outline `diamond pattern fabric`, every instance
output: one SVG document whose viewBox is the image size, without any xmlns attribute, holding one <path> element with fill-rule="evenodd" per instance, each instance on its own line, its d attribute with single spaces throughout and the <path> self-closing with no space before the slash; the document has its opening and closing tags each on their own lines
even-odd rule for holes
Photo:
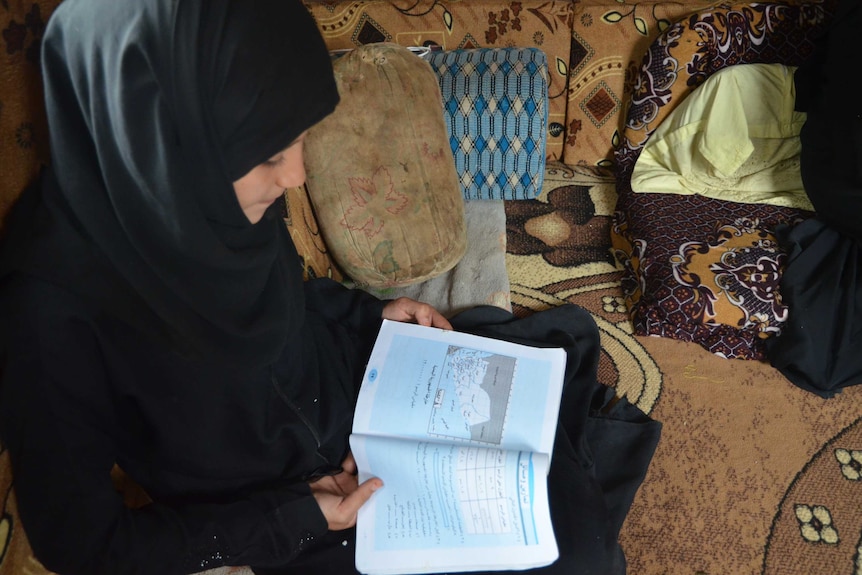
<svg viewBox="0 0 862 575">
<path fill-rule="evenodd" d="M 465 199 L 533 199 L 540 193 L 544 176 L 548 113 L 548 73 L 546 56 L 541 50 L 534 48 L 482 48 L 432 52 L 427 59 L 439 78 L 447 129 Z"/>
</svg>

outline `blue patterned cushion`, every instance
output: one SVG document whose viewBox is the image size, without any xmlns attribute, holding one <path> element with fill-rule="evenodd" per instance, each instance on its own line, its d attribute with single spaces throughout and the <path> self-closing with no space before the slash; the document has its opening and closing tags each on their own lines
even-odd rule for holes
<svg viewBox="0 0 862 575">
<path fill-rule="evenodd" d="M 426 57 L 439 78 L 448 133 L 465 199 L 533 199 L 540 193 L 544 177 L 546 136 L 548 113 L 547 60 L 544 52 L 535 48 L 483 48 L 432 52 Z"/>
</svg>

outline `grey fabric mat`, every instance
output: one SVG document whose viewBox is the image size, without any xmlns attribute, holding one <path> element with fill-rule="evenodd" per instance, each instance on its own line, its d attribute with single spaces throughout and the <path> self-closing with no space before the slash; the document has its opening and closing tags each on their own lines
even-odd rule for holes
<svg viewBox="0 0 862 575">
<path fill-rule="evenodd" d="M 506 266 L 506 219 L 503 200 L 465 200 L 465 218 L 467 237 L 467 251 L 456 266 L 443 274 L 420 283 L 396 288 L 362 288 L 380 298 L 391 299 L 404 296 L 431 304 L 448 317 L 459 311 L 482 304 L 492 305 L 511 310 L 510 286 Z"/>
</svg>

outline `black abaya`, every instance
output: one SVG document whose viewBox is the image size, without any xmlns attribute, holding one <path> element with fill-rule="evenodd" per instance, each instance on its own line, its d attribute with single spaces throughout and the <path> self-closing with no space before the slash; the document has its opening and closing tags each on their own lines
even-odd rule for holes
<svg viewBox="0 0 862 575">
<path fill-rule="evenodd" d="M 820 39 L 814 55 L 798 69 L 794 77 L 797 95 L 796 108 L 808 114 L 801 133 L 801 173 L 805 190 L 817 212 L 816 218 L 778 231 L 779 241 L 790 256 L 780 282 L 780 293 L 789 310 L 788 320 L 777 337 L 767 340 L 767 358 L 795 385 L 829 398 L 845 386 L 862 384 L 862 215 L 862 122 L 855 96 L 862 88 L 862 76 L 854 72 L 859 54 L 859 30 L 862 25 L 862 5 L 856 0 L 840 0 L 826 35 Z"/>
<path fill-rule="evenodd" d="M 42 65 L 53 161 L 40 187 L 30 189 L 12 216 L 0 261 L 0 435 L 12 461 L 19 512 L 36 556 L 51 570 L 68 574 L 189 573 L 220 565 L 329 565 L 353 559 L 348 547 L 314 544 L 333 537 L 306 481 L 339 466 L 345 456 L 357 386 L 385 303 L 325 279 L 303 284 L 298 257 L 275 204 L 253 225 L 240 207 L 232 182 L 285 148 L 335 107 L 338 97 L 326 47 L 310 15 L 299 0 L 65 0 L 51 17 L 44 36 Z M 623 401 L 603 415 L 606 392 L 594 381 L 599 339 L 587 313 L 572 306 L 516 321 L 506 312 L 484 309 L 462 315 L 456 323 L 466 330 L 567 348 L 571 354 L 556 459 L 550 479 L 557 495 L 553 511 L 563 557 L 574 554 L 583 572 L 619 573 L 623 562 L 615 537 L 657 439 L 657 426 Z M 109 480 L 116 463 L 155 500 L 141 509 L 127 510 Z M 619 453 L 636 453 L 621 464 Z"/>
<path fill-rule="evenodd" d="M 613 391 L 596 380 L 599 352 L 599 335 L 594 320 L 585 310 L 575 306 L 562 306 L 519 319 L 499 308 L 483 307 L 465 311 L 452 319 L 453 326 L 459 330 L 530 345 L 563 347 L 567 353 L 566 377 L 548 482 L 552 521 L 561 557 L 552 565 L 520 572 L 541 575 L 622 575 L 626 572 L 625 558 L 618 542 L 618 535 L 636 492 L 643 479 L 660 436 L 660 424 L 650 419 L 624 399 L 616 399 Z M 256 575 L 347 575 L 354 572 L 355 531 L 351 529 L 343 532 L 333 532 L 309 546 L 297 560 L 284 568 L 255 568 Z"/>
</svg>

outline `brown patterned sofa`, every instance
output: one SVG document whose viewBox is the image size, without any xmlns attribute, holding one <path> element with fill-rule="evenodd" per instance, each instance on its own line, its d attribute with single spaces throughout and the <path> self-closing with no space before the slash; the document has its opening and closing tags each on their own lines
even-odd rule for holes
<svg viewBox="0 0 862 575">
<path fill-rule="evenodd" d="M 675 105 L 708 75 L 741 55 L 760 61 L 796 61 L 810 50 L 809 41 L 829 12 L 819 0 L 791 0 L 765 8 L 753 4 L 725 5 L 709 0 L 646 0 L 638 3 L 621 0 L 305 0 L 331 49 L 384 41 L 410 46 L 437 44 L 446 49 L 476 47 L 538 46 L 547 53 L 549 65 L 549 117 L 547 155 L 553 170 L 573 168 L 609 178 L 615 173 L 620 197 L 612 234 L 618 257 L 624 264 L 623 278 L 629 311 L 639 333 L 696 341 L 683 329 L 671 334 L 666 318 L 655 319 L 663 304 L 650 305 L 650 298 L 665 290 L 679 294 L 678 287 L 661 283 L 668 270 L 642 274 L 649 261 L 640 250 L 644 240 L 641 223 L 660 221 L 670 240 L 662 249 L 669 253 L 690 237 L 679 231 L 693 219 L 709 230 L 727 231 L 707 215 L 721 212 L 732 226 L 739 218 L 714 201 L 689 198 L 683 206 L 665 198 L 635 198 L 625 183 L 638 153 L 650 132 Z M 38 50 L 45 23 L 60 0 L 0 0 L 0 215 L 48 160 L 46 125 L 42 105 Z M 4 453 L 0 455 L 0 575 L 46 573 L 31 552 L 17 517 L 11 475 Z M 285 219 L 310 275 L 340 275 L 329 259 L 304 190 L 288 190 Z M 727 343 L 723 327 L 705 328 L 702 323 L 688 330 Z M 761 220 L 768 223 L 800 214 L 767 209 Z M 700 293 L 696 285 L 673 301 L 690 306 Z M 756 340 L 746 341 L 738 349 L 755 349 L 748 357 L 757 358 Z M 781 41 L 758 42 L 767 33 Z M 626 553 L 637 553 L 636 545 L 629 545 Z M 736 351 L 714 350 L 733 357 Z M 656 287 L 647 283 L 657 277 Z"/>
</svg>

